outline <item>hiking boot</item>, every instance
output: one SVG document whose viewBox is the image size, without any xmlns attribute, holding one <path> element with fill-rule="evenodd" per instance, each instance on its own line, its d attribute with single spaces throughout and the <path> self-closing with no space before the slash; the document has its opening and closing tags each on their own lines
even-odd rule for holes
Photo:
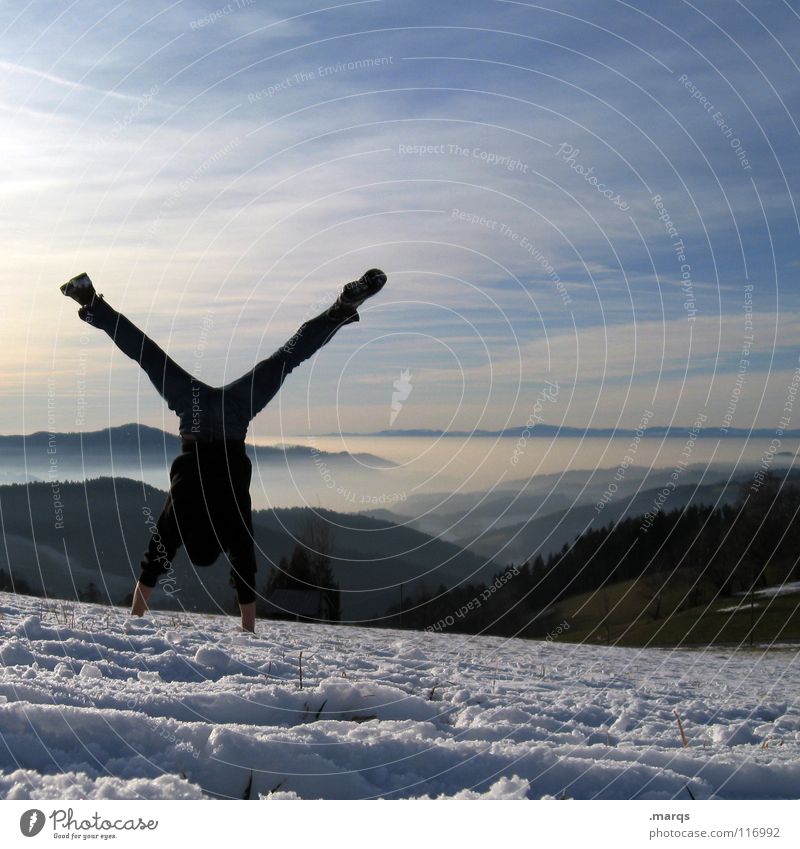
<svg viewBox="0 0 800 849">
<path fill-rule="evenodd" d="M 387 281 L 386 273 L 378 269 L 370 269 L 357 280 L 348 283 L 344 286 L 336 304 L 346 307 L 357 308 L 367 299 L 378 293 L 383 287 Z"/>
<path fill-rule="evenodd" d="M 379 292 L 383 287 L 387 280 L 385 273 L 378 269 L 369 269 L 360 279 L 345 284 L 341 293 L 329 311 L 329 315 L 336 320 L 342 320 L 348 323 L 360 320 L 356 309 L 366 300 Z"/>
<path fill-rule="evenodd" d="M 60 287 L 61 292 L 66 296 L 72 298 L 82 307 L 87 307 L 91 304 L 96 293 L 92 282 L 87 274 L 83 273 L 71 279 Z"/>
</svg>

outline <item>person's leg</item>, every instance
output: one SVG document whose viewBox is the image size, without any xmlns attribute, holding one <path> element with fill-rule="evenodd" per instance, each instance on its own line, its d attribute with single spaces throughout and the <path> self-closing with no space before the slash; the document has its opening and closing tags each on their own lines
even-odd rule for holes
<svg viewBox="0 0 800 849">
<path fill-rule="evenodd" d="M 242 629 L 254 632 L 257 594 L 255 586 L 256 561 L 252 527 L 249 515 L 246 523 L 248 527 L 244 532 L 238 533 L 232 541 L 229 551 L 229 557 L 231 564 L 231 575 L 236 592 L 240 610 Z"/>
<path fill-rule="evenodd" d="M 94 297 L 93 301 L 79 310 L 79 315 L 82 320 L 105 331 L 124 354 L 139 363 L 153 385 L 167 403 L 171 410 L 179 414 L 185 411 L 187 404 L 191 404 L 192 385 L 203 386 L 199 381 L 194 381 L 190 374 L 178 365 L 156 344 L 127 318 L 107 304 L 100 295 Z"/>
<path fill-rule="evenodd" d="M 212 565 L 217 559 L 222 550 L 220 539 L 220 528 L 224 524 L 218 520 L 219 510 L 218 506 L 219 490 L 224 487 L 225 481 L 224 473 L 214 461 L 214 452 L 219 451 L 217 447 L 200 443 L 193 445 L 192 450 L 185 450 L 175 461 L 172 476 L 172 502 L 176 526 L 188 558 L 193 565 L 203 567 Z"/>
<path fill-rule="evenodd" d="M 296 367 L 309 358 L 328 342 L 342 326 L 360 320 L 356 312 L 344 316 L 332 315 L 329 309 L 319 315 L 303 323 L 291 338 L 269 357 L 259 362 L 254 368 L 238 379 L 222 387 L 224 407 L 230 416 L 240 412 L 250 421 L 262 410 L 277 393 L 286 378 Z"/>
<path fill-rule="evenodd" d="M 270 357 L 260 362 L 250 371 L 234 382 L 222 387 L 224 409 L 226 418 L 234 428 L 240 430 L 262 410 L 277 393 L 289 373 L 298 365 L 308 359 L 330 340 L 342 325 L 360 321 L 357 309 L 364 301 L 378 293 L 386 283 L 386 275 L 380 269 L 370 269 L 359 279 L 346 284 L 334 304 L 319 315 L 303 323 L 296 333 Z"/>
<path fill-rule="evenodd" d="M 181 538 L 178 527 L 174 507 L 172 488 L 167 496 L 166 502 L 155 524 L 150 526 L 150 538 L 141 562 L 141 574 L 136 587 L 147 588 L 140 594 L 144 597 L 138 601 L 146 603 L 152 590 L 160 579 L 172 571 L 174 558 L 181 544 Z M 137 598 L 135 594 L 134 605 L 136 606 Z M 139 615 L 134 609 L 134 615 Z"/>
<path fill-rule="evenodd" d="M 177 530 L 172 502 L 171 492 L 154 527 L 150 527 L 151 534 L 147 549 L 141 562 L 142 570 L 134 591 L 131 615 L 142 617 L 147 610 L 150 596 L 159 579 L 171 571 L 174 557 L 180 544 L 180 537 Z"/>
<path fill-rule="evenodd" d="M 255 622 L 255 606 L 256 598 L 255 575 L 257 569 L 252 521 L 252 510 L 249 490 L 252 470 L 250 460 L 243 450 L 241 454 L 229 456 L 229 473 L 230 491 L 226 493 L 226 508 L 219 511 L 225 523 L 224 544 L 227 550 L 231 566 L 231 578 L 236 591 L 241 614 L 242 629 L 254 632 Z"/>
<path fill-rule="evenodd" d="M 177 592 L 173 570 L 174 558 L 183 541 L 180 516 L 190 516 L 183 524 L 191 524 L 192 518 L 199 526 L 201 519 L 193 508 L 193 499 L 198 488 L 191 457 L 181 453 L 173 461 L 170 468 L 170 488 L 163 508 L 154 525 L 150 515 L 146 518 L 151 536 L 141 562 L 141 573 L 137 586 L 138 591 L 134 596 L 134 615 L 141 615 L 149 597 L 150 593 L 159 581 L 163 579 L 166 592 Z"/>
<path fill-rule="evenodd" d="M 229 553 L 231 582 L 236 590 L 244 630 L 254 631 L 256 594 L 255 585 L 256 562 L 249 489 L 252 469 L 243 441 L 238 443 L 198 443 L 181 456 L 173 483 L 173 504 L 186 553 L 193 564 L 202 566 L 211 565 L 224 549 Z"/>
</svg>

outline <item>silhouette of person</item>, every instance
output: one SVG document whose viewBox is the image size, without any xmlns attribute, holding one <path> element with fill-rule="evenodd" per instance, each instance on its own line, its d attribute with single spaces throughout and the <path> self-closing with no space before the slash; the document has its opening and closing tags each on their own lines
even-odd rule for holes
<svg viewBox="0 0 800 849">
<path fill-rule="evenodd" d="M 96 290 L 87 274 L 77 275 L 61 287 L 62 293 L 80 303 L 79 318 L 107 333 L 123 353 L 137 362 L 172 411 L 178 415 L 182 449 L 170 466 L 170 490 L 141 561 L 141 573 L 133 594 L 132 616 L 142 616 L 147 609 L 149 598 L 159 579 L 171 572 L 176 551 L 183 545 L 190 560 L 199 567 L 213 564 L 222 552 L 227 552 L 241 615 L 242 629 L 255 630 L 255 581 L 256 563 L 251 514 L 250 486 L 252 467 L 244 445 L 250 421 L 272 400 L 290 372 L 324 346 L 343 325 L 359 321 L 357 307 L 385 286 L 386 274 L 373 268 L 357 280 L 347 284 L 331 307 L 304 323 L 284 345 L 237 380 L 220 387 L 212 387 L 189 374 L 126 317 L 112 308 Z"/>
</svg>

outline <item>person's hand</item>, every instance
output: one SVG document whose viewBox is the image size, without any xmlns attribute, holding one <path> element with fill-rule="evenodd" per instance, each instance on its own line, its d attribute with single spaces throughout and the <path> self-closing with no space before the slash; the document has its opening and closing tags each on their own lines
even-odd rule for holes
<svg viewBox="0 0 800 849">
<path fill-rule="evenodd" d="M 137 583 L 134 592 L 131 614 L 133 616 L 140 617 L 144 615 L 148 608 L 148 602 L 153 588 L 147 586 L 138 581 Z"/>
</svg>

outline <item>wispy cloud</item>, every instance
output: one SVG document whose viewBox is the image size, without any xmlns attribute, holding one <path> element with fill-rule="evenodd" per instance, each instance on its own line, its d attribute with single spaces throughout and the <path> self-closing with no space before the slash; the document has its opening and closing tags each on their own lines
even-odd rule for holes
<svg viewBox="0 0 800 849">
<path fill-rule="evenodd" d="M 102 90 L 89 85 L 71 80 L 43 71 L 11 62 L 0 60 L 0 70 L 12 75 L 21 75 L 34 78 L 47 83 L 72 90 L 89 92 L 124 101 L 135 101 L 135 97 L 114 91 Z"/>
<path fill-rule="evenodd" d="M 115 8 L 94 1 L 45 24 L 40 10 L 0 11 L 3 91 L 2 226 L 6 277 L 29 293 L 38 320 L 50 315 L 58 338 L 30 341 L 22 349 L 28 374 L 51 372 L 67 391 L 74 384 L 77 326 L 55 286 L 73 273 L 88 269 L 109 298 L 181 358 L 195 345 L 197 316 L 209 305 L 216 313 L 208 369 L 222 381 L 276 348 L 305 317 L 310 306 L 371 265 L 386 267 L 391 282 L 357 326 L 347 328 L 314 364 L 313 380 L 334 388 L 344 373 L 342 425 L 363 431 L 384 421 L 386 380 L 409 367 L 416 386 L 402 417 L 435 427 L 452 400 L 464 429 L 483 412 L 490 385 L 490 411 L 500 423 L 516 412 L 519 374 L 528 387 L 549 373 L 575 389 L 569 417 L 613 422 L 632 397 L 641 405 L 659 376 L 667 419 L 691 396 L 723 408 L 741 336 L 744 287 L 751 284 L 757 337 L 748 379 L 768 386 L 767 412 L 776 403 L 797 336 L 800 293 L 795 285 L 798 218 L 797 115 L 800 86 L 790 47 L 800 33 L 798 18 L 777 2 L 754 9 L 715 3 L 689 8 L 675 0 L 652 10 L 586 0 L 555 10 L 527 3 L 343 3 L 324 7 L 288 2 L 141 4 Z M 88 387 L 102 399 L 113 366 L 113 404 L 97 405 L 92 427 L 141 416 L 160 421 L 161 406 L 127 361 L 116 360 L 107 340 L 92 336 Z M 306 388 L 300 369 L 284 389 L 287 421 L 304 428 L 303 411 L 291 408 Z M 13 386 L 13 371 L 3 392 L 25 398 L 27 421 L 43 416 L 45 394 Z M 25 328 L 32 319 L 29 305 L 8 304 L 9 322 Z M 5 404 L 0 430 L 19 430 L 18 406 Z M 443 402 L 435 386 L 458 389 Z M 689 298 L 698 318 L 687 322 Z"/>
</svg>

